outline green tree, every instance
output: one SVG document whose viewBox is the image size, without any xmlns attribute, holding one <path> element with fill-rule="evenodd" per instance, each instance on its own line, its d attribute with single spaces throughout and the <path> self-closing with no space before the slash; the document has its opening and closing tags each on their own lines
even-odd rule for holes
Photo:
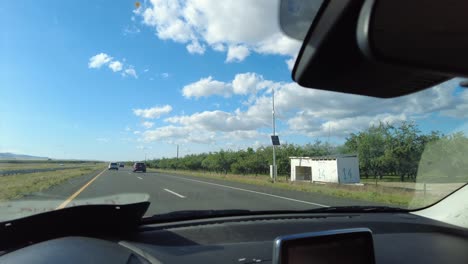
<svg viewBox="0 0 468 264">
<path fill-rule="evenodd" d="M 386 147 L 389 141 L 389 130 L 391 126 L 382 123 L 377 126 L 373 126 L 364 131 L 360 132 L 357 134 L 351 134 L 346 140 L 344 150 L 349 154 L 358 154 L 360 170 L 363 175 L 367 178 L 371 175 L 378 176 L 376 175 L 382 176 L 385 172 L 386 165 L 385 162 L 388 161 L 384 157 Z"/>
<path fill-rule="evenodd" d="M 468 140 L 463 133 L 457 133 L 451 136 L 443 136 L 438 132 L 422 133 L 414 122 L 404 122 L 397 126 L 381 123 L 359 132 L 350 134 L 342 146 L 336 146 L 318 141 L 301 146 L 299 145 L 286 143 L 276 148 L 276 155 L 279 175 L 290 175 L 290 156 L 306 156 L 310 157 L 325 156 L 335 154 L 358 154 L 361 174 L 367 177 L 373 176 L 382 178 L 386 175 L 399 175 L 401 180 L 414 179 L 418 171 L 418 165 L 424 152 L 426 162 L 436 164 L 440 170 L 456 168 L 459 172 L 468 166 L 468 160 L 462 159 L 468 152 Z M 249 147 L 245 150 L 232 151 L 221 150 L 217 152 L 187 155 L 178 159 L 174 158 L 164 158 L 148 161 L 148 166 L 156 168 L 169 169 L 206 170 L 221 173 L 233 172 L 240 174 L 269 174 L 269 167 L 272 162 L 272 146 L 266 146 L 255 149 Z M 442 158 L 444 162 L 436 161 Z"/>
<path fill-rule="evenodd" d="M 217 156 L 216 153 L 209 153 L 202 162 L 201 166 L 205 169 L 209 171 L 219 172 L 221 169 L 221 167 L 219 167 L 219 164 L 217 160 Z"/>
</svg>

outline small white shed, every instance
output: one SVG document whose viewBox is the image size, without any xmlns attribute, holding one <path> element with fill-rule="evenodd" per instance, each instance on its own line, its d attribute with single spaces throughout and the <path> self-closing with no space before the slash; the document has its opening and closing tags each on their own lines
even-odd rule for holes
<svg viewBox="0 0 468 264">
<path fill-rule="evenodd" d="M 360 183 L 359 164 L 357 155 L 341 155 L 339 156 L 311 157 L 290 157 L 291 169 L 291 181 L 327 182 L 345 184 L 356 183 Z"/>
</svg>

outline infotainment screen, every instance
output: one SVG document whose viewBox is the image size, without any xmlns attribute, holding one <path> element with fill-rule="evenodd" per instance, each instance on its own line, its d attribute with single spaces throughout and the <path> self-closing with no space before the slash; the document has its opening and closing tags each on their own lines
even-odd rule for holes
<svg viewBox="0 0 468 264">
<path fill-rule="evenodd" d="M 311 233 L 300 234 L 282 237 L 275 239 L 273 263 L 290 264 L 308 264 L 312 263 L 316 264 L 327 263 L 343 263 L 350 264 L 354 263 L 369 264 L 375 264 L 372 233 L 369 229 L 360 228 L 358 229 L 348 229 Z"/>
</svg>

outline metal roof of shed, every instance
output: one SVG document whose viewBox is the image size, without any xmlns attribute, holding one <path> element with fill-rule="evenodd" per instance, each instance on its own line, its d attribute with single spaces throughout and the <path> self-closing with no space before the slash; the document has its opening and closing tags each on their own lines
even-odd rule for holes
<svg viewBox="0 0 468 264">
<path fill-rule="evenodd" d="M 302 159 L 319 160 L 335 160 L 341 158 L 346 158 L 357 157 L 357 155 L 356 154 L 353 154 L 349 155 L 333 155 L 325 156 L 307 157 L 289 157 L 289 159 Z"/>
</svg>

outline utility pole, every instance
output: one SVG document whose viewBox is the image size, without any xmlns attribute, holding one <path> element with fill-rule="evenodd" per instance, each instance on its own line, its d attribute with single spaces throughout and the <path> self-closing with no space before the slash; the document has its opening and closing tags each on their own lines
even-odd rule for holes
<svg viewBox="0 0 468 264">
<path fill-rule="evenodd" d="M 176 160 L 176 171 L 177 169 L 179 155 L 179 144 L 177 144 Z"/>
<path fill-rule="evenodd" d="M 274 103 L 275 91 L 273 87 L 272 90 L 272 121 L 273 131 L 273 135 L 274 137 L 276 132 L 275 123 L 275 108 Z M 273 144 L 273 182 L 276 182 L 277 178 L 276 158 L 275 148 L 275 144 Z"/>
</svg>

